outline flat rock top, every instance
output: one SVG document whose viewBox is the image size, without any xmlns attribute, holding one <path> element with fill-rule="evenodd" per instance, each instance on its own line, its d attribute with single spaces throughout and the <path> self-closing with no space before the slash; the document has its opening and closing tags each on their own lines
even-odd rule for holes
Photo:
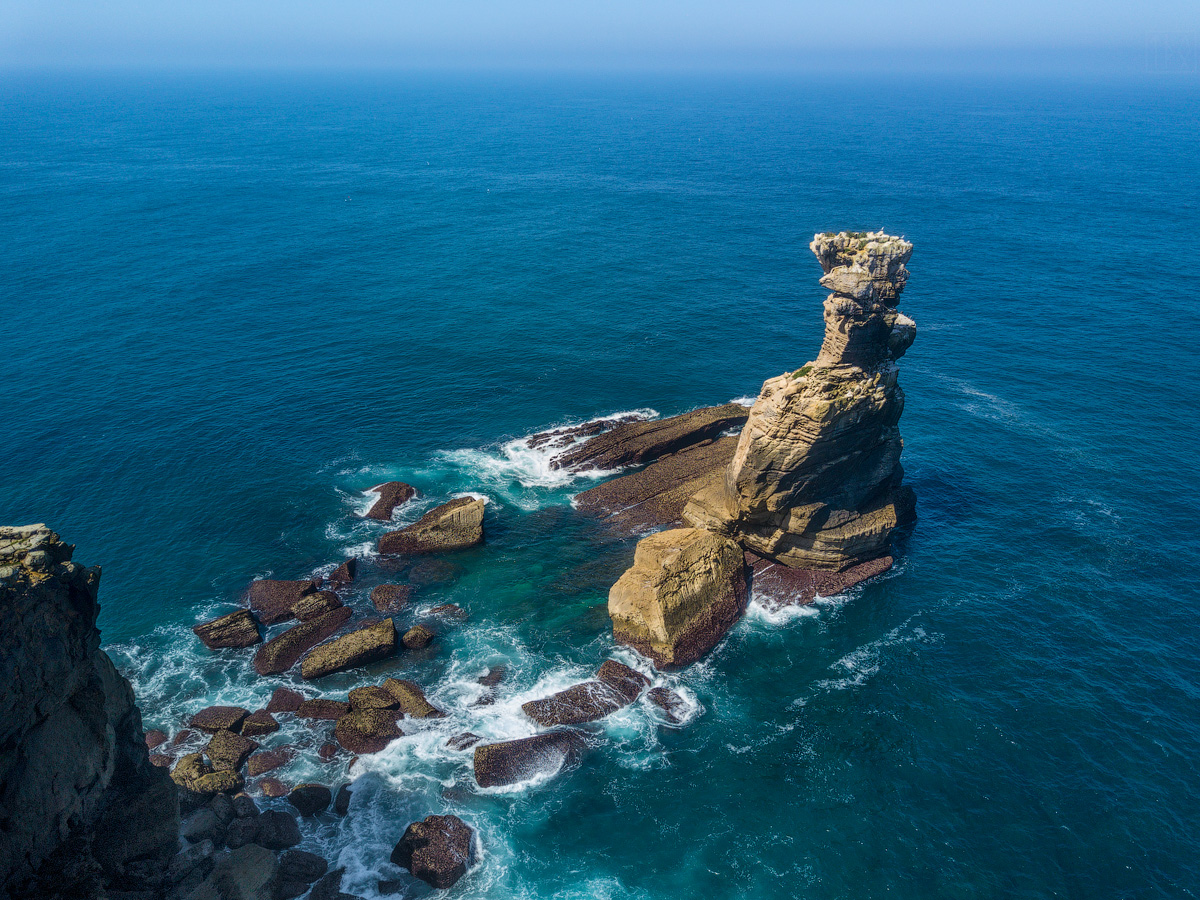
<svg viewBox="0 0 1200 900">
<path fill-rule="evenodd" d="M 598 435 L 577 446 L 570 448 L 552 461 L 552 467 L 576 470 L 591 468 L 612 469 L 651 461 L 659 457 L 717 437 L 723 431 L 743 425 L 748 417 L 748 409 L 738 404 L 731 403 L 721 406 L 704 408 L 662 420 L 630 422 Z"/>
</svg>

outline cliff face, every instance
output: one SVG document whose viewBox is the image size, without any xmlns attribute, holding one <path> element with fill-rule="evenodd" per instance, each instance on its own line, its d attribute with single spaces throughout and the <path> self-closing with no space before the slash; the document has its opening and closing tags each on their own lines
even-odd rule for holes
<svg viewBox="0 0 1200 900">
<path fill-rule="evenodd" d="M 178 805 L 175 789 L 166 772 L 151 765 L 131 687 L 99 648 L 100 635 L 97 629 L 99 567 L 87 568 L 71 561 L 73 548 L 43 525 L 0 529 L 0 682 L 5 686 L 0 703 L 0 885 L 8 897 L 91 897 L 110 890 L 157 891 L 178 841 Z"/>
<path fill-rule="evenodd" d="M 895 308 L 907 279 L 912 243 L 883 233 L 817 234 L 810 245 L 825 273 L 819 282 L 831 291 L 824 304 L 825 336 L 818 358 L 795 371 L 767 380 L 751 411 L 728 469 L 695 496 L 683 514 L 686 523 L 730 535 L 752 552 L 792 567 L 837 570 L 887 554 L 891 533 L 913 514 L 912 491 L 902 486 L 900 419 L 904 403 L 896 363 L 915 338 L 915 324 Z"/>
</svg>

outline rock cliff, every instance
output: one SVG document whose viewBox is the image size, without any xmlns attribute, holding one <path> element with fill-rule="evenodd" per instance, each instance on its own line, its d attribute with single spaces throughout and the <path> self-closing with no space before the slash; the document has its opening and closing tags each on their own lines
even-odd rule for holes
<svg viewBox="0 0 1200 900">
<path fill-rule="evenodd" d="M 101 634 L 97 631 L 99 567 L 87 568 L 71 561 L 73 548 L 42 524 L 17 528 L 0 527 L 0 607 L 5 625 L 0 638 L 0 806 L 0 876 L 5 897 L 90 897 L 123 891 L 158 892 L 178 843 L 179 819 L 176 789 L 165 771 L 150 764 L 139 712 L 130 686 L 99 647 Z"/>
</svg>

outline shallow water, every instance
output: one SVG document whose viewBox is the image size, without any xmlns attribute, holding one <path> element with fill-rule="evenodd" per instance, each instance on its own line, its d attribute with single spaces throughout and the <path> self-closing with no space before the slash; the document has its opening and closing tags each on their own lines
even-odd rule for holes
<svg viewBox="0 0 1200 900">
<path fill-rule="evenodd" d="M 421 591 L 402 623 L 445 601 L 462 604 L 470 620 L 442 630 L 435 651 L 321 683 L 328 696 L 393 672 L 419 680 L 451 718 L 422 725 L 359 768 L 352 815 L 311 824 L 305 841 L 349 868 L 345 889 L 374 897 L 376 879 L 403 878 L 405 897 L 431 893 L 385 861 L 407 823 L 430 813 L 455 812 L 479 831 L 482 855 L 455 897 L 1180 897 L 1199 891 L 1197 592 L 1186 562 L 1196 553 L 1196 273 L 1189 246 L 1200 222 L 1200 93 L 1195 84 L 943 81 L 331 77 L 6 78 L 0 82 L 0 248 L 4 304 L 0 522 L 48 521 L 88 564 L 101 564 L 104 644 L 134 683 L 149 726 L 171 730 L 212 702 L 259 705 L 280 681 L 254 678 L 246 654 L 205 652 L 189 626 L 233 607 L 251 577 L 298 577 L 364 555 L 353 603 L 365 613 L 370 585 L 388 579 L 369 551 L 384 526 L 359 519 L 373 484 L 400 477 L 423 491 L 401 520 L 464 491 L 488 497 L 487 545 L 454 556 L 457 580 Z M 596 726 L 595 748 L 576 771 L 513 790 L 477 790 L 467 753 L 445 750 L 444 739 L 467 728 L 492 739 L 532 733 L 519 704 L 585 677 L 614 652 L 603 602 L 634 547 L 573 512 L 569 499 L 595 478 L 565 479 L 519 439 L 552 425 L 645 408 L 663 415 L 756 394 L 763 380 L 815 357 L 821 333 L 819 269 L 805 246 L 815 230 L 879 227 L 907 235 L 916 245 L 902 309 L 919 323 L 917 342 L 903 361 L 905 464 L 921 517 L 888 576 L 802 611 L 751 611 L 710 658 L 659 681 L 683 691 L 693 710 L 684 728 L 667 728 L 645 700 Z M 478 674 L 500 662 L 511 668 L 496 705 L 472 709 Z M 343 771 L 306 753 L 283 776 L 336 782 Z"/>
</svg>

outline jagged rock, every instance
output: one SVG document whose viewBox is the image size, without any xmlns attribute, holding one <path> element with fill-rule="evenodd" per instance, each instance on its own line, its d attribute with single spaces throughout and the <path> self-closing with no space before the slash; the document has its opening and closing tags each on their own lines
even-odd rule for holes
<svg viewBox="0 0 1200 900">
<path fill-rule="evenodd" d="M 457 817 L 432 815 L 422 821 L 410 824 L 395 847 L 390 858 L 392 863 L 409 870 L 411 874 L 435 888 L 444 889 L 452 887 L 465 873 L 470 860 L 473 830 Z"/>
<path fill-rule="evenodd" d="M 551 467 L 578 471 L 586 469 L 605 470 L 649 462 L 658 458 L 716 438 L 726 430 L 739 427 L 746 421 L 748 411 L 737 403 L 717 407 L 705 408 L 661 420 L 633 422 L 619 426 L 566 450 L 551 461 Z"/>
<path fill-rule="evenodd" d="M 269 810 L 261 813 L 257 820 L 259 827 L 256 841 L 259 845 L 274 850 L 285 850 L 301 842 L 301 835 L 295 817 L 288 813 L 280 810 Z"/>
<path fill-rule="evenodd" d="M 546 698 L 528 702 L 522 705 L 522 711 L 537 723 L 546 726 L 571 725 L 595 721 L 627 705 L 628 701 L 612 687 L 600 681 L 592 681 L 575 685 Z"/>
<path fill-rule="evenodd" d="M 323 590 L 301 597 L 293 606 L 293 614 L 302 622 L 308 622 L 344 605 L 341 599 L 332 591 Z"/>
<path fill-rule="evenodd" d="M 385 554 L 418 554 L 447 551 L 473 546 L 483 541 L 484 500 L 463 496 L 437 507 L 424 515 L 418 522 L 403 529 L 383 535 L 378 542 L 379 552 Z"/>
<path fill-rule="evenodd" d="M 328 862 L 322 857 L 316 854 L 305 851 L 295 850 L 289 850 L 282 854 L 280 861 L 280 873 L 281 877 L 304 882 L 306 885 L 314 882 L 326 873 L 328 869 Z"/>
<path fill-rule="evenodd" d="M 390 678 L 384 682 L 383 687 L 397 699 L 401 711 L 410 718 L 443 718 L 446 714 L 429 703 L 420 687 L 412 681 Z"/>
<path fill-rule="evenodd" d="M 381 709 L 390 710 L 399 708 L 399 703 L 393 695 L 385 689 L 379 686 L 366 686 L 351 690 L 349 694 L 349 700 L 352 711 L 363 709 Z"/>
<path fill-rule="evenodd" d="M 294 606 L 303 596 L 316 592 L 320 586 L 314 579 L 292 580 L 258 580 L 251 583 L 247 595 L 249 605 L 263 624 L 269 625 L 294 617 Z"/>
<path fill-rule="evenodd" d="M 248 794 L 240 793 L 232 798 L 233 807 L 235 816 L 239 818 L 256 818 L 259 814 L 259 810 L 255 802 Z"/>
<path fill-rule="evenodd" d="M 390 656 L 395 651 L 396 637 L 394 622 L 390 619 L 385 619 L 380 622 L 361 627 L 312 650 L 302 659 L 301 674 L 304 679 L 310 680 L 370 663 Z"/>
<path fill-rule="evenodd" d="M 286 796 L 289 791 L 288 786 L 276 778 L 270 777 L 261 780 L 258 785 L 259 790 L 266 796 L 272 798 L 278 798 Z"/>
<path fill-rule="evenodd" d="M 188 787 L 192 790 L 203 795 L 214 795 L 218 793 L 238 793 L 244 788 L 244 779 L 237 771 L 222 770 L 203 775 L 193 781 Z"/>
<path fill-rule="evenodd" d="M 244 648 L 259 643 L 262 639 L 253 615 L 247 609 L 234 612 L 195 626 L 191 629 L 209 649 L 236 648 Z"/>
<path fill-rule="evenodd" d="M 810 604 L 816 597 L 832 597 L 891 569 L 894 561 L 890 555 L 857 564 L 840 571 L 793 568 L 765 559 L 747 551 L 745 555 L 746 561 L 752 572 L 753 593 L 758 602 L 770 610 L 777 610 L 785 606 Z"/>
<path fill-rule="evenodd" d="M 145 732 L 144 736 L 144 740 L 148 750 L 152 750 L 160 746 L 168 740 L 167 735 L 160 730 L 155 729 Z"/>
<path fill-rule="evenodd" d="M 296 714 L 298 718 L 337 720 L 350 711 L 350 706 L 348 702 L 320 698 L 303 701 Z"/>
<path fill-rule="evenodd" d="M 344 585 L 352 583 L 356 577 L 357 569 L 357 559 L 351 558 L 346 560 L 333 571 L 329 576 L 329 581 L 334 584 L 339 585 Z"/>
<path fill-rule="evenodd" d="M 682 721 L 686 709 L 686 705 L 683 700 L 676 692 L 664 687 L 651 688 L 648 694 L 649 699 L 662 710 L 664 715 L 670 722 L 677 724 Z"/>
<path fill-rule="evenodd" d="M 633 566 L 623 574 L 610 591 L 608 607 L 616 640 L 630 645 L 665 669 L 690 664 L 714 646 L 745 611 L 747 588 L 742 549 L 731 539 L 699 529 L 685 528 L 656 533 L 638 542 Z"/>
<path fill-rule="evenodd" d="M 403 482 L 391 481 L 369 489 L 379 497 L 365 515 L 368 518 L 384 521 L 390 521 L 396 507 L 405 503 L 416 495 L 416 489 Z"/>
<path fill-rule="evenodd" d="M 643 690 L 650 685 L 650 679 L 641 673 L 615 660 L 609 659 L 603 663 L 597 673 L 597 679 L 613 688 L 629 703 L 634 702 L 640 695 Z"/>
<path fill-rule="evenodd" d="M 329 788 L 323 785 L 311 783 L 304 783 L 293 788 L 288 795 L 288 801 L 304 816 L 314 816 L 326 810 L 332 801 L 332 794 Z"/>
<path fill-rule="evenodd" d="M 529 449 L 561 450 L 576 445 L 581 441 L 628 423 L 646 421 L 648 416 L 639 412 L 635 412 L 618 416 L 604 417 L 575 425 L 565 426 L 534 434 L 525 440 Z"/>
<path fill-rule="evenodd" d="M 466 750 L 478 743 L 483 739 L 478 736 L 470 732 L 465 732 L 447 739 L 445 746 L 450 749 L 457 751 Z"/>
<path fill-rule="evenodd" d="M 684 512 L 684 522 L 733 536 L 749 550 L 790 567 L 838 570 L 887 555 L 892 533 L 913 518 L 913 495 L 902 483 L 900 419 L 904 403 L 895 363 L 915 337 L 915 324 L 894 308 L 908 277 L 906 265 L 913 249 L 910 242 L 883 233 L 817 234 L 810 246 L 826 272 L 820 283 L 834 292 L 825 300 L 825 338 L 817 359 L 795 371 L 765 381 L 725 474 L 699 490 Z"/>
<path fill-rule="evenodd" d="M 476 746 L 474 752 L 474 772 L 477 783 L 482 787 L 502 786 L 526 780 L 540 774 L 553 774 L 570 764 L 582 753 L 586 746 L 580 736 L 569 730 L 544 733 L 521 739 Z"/>
<path fill-rule="evenodd" d="M 415 625 L 403 634 L 402 642 L 405 647 L 410 650 L 417 650 L 422 649 L 427 646 L 434 638 L 434 633 L 423 625 Z"/>
<path fill-rule="evenodd" d="M 279 674 L 288 670 L 299 660 L 304 653 L 338 631 L 352 615 L 348 607 L 338 607 L 307 622 L 296 625 L 264 644 L 257 652 L 254 659 L 255 670 L 261 675 Z"/>
<path fill-rule="evenodd" d="M 247 762 L 247 772 L 253 778 L 284 766 L 292 759 L 293 754 L 290 748 L 280 748 L 278 749 L 266 750 L 258 752 L 252 755 Z"/>
<path fill-rule="evenodd" d="M 370 598 L 376 609 L 382 613 L 391 615 L 403 609 L 411 599 L 412 587 L 408 585 L 384 584 L 376 587 L 370 592 Z"/>
<path fill-rule="evenodd" d="M 218 860 L 212 872 L 201 886 L 190 896 L 189 900 L 263 900 L 274 900 L 275 887 L 278 880 L 278 858 L 270 850 L 257 844 L 248 844 L 232 851 Z"/>
<path fill-rule="evenodd" d="M 694 494 L 716 477 L 720 477 L 732 459 L 738 438 L 730 436 L 694 446 L 658 459 L 643 469 L 609 480 L 576 495 L 573 503 L 580 511 L 599 517 L 612 526 L 625 530 L 641 532 L 659 526 L 673 526 L 681 523 L 684 509 Z"/>
<path fill-rule="evenodd" d="M 280 726 L 277 720 L 265 709 L 254 712 L 243 721 L 241 729 L 241 734 L 246 737 L 255 737 L 273 733 L 279 730 Z"/>
<path fill-rule="evenodd" d="M 242 721 L 249 715 L 249 711 L 241 707 L 223 706 L 213 706 L 204 709 L 193 715 L 189 722 L 189 726 L 211 734 L 221 731 L 239 731 Z"/>
<path fill-rule="evenodd" d="M 339 788 L 335 795 L 334 802 L 334 813 L 339 816 L 344 816 L 348 814 L 352 793 L 350 784 L 342 784 Z"/>
<path fill-rule="evenodd" d="M 299 709 L 305 698 L 299 692 L 283 687 L 275 689 L 266 708 L 267 713 L 294 712 Z"/>
<path fill-rule="evenodd" d="M 334 736 L 338 743 L 349 752 L 359 755 L 378 752 L 384 749 L 390 742 L 403 734 L 396 723 L 398 713 L 392 710 L 378 709 L 361 709 L 350 712 L 338 719 L 334 732 Z"/>
<path fill-rule="evenodd" d="M 229 731 L 218 731 L 211 739 L 204 751 L 216 771 L 238 771 L 252 753 L 260 747 L 258 743 L 243 736 Z"/>
</svg>

